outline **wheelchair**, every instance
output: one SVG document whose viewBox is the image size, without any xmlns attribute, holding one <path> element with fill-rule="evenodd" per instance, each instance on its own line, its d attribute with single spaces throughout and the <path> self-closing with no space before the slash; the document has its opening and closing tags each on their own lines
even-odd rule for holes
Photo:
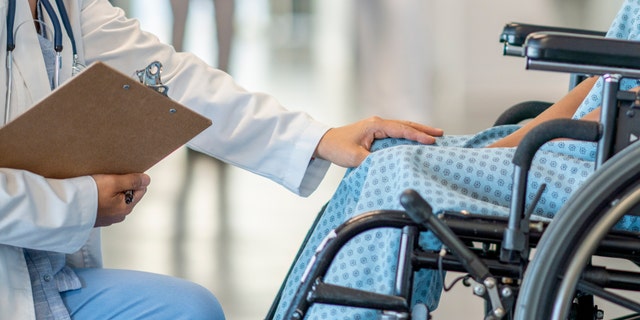
<svg viewBox="0 0 640 320">
<path fill-rule="evenodd" d="M 631 314 L 621 319 L 640 319 L 640 303 L 612 290 L 640 291 L 640 272 L 619 270 L 591 264 L 592 258 L 597 256 L 627 260 L 640 266 L 640 230 L 620 230 L 614 226 L 624 215 L 640 215 L 640 144 L 634 143 L 640 138 L 640 94 L 619 89 L 622 78 L 640 79 L 640 42 L 602 38 L 605 33 L 509 23 L 505 28 L 501 40 L 505 45 L 505 55 L 525 56 L 527 69 L 576 74 L 576 80 L 585 75 L 597 75 L 605 78 L 600 123 L 565 119 L 549 121 L 533 129 L 520 144 L 513 159 L 514 169 L 512 199 L 508 218 L 482 216 L 469 212 L 433 212 L 430 205 L 413 190 L 407 190 L 398 198 L 405 210 L 381 210 L 369 212 L 350 219 L 332 232 L 318 248 L 287 311 L 285 319 L 303 319 L 312 304 L 328 304 L 380 310 L 379 319 L 431 319 L 424 305 L 411 306 L 414 272 L 424 268 L 461 272 L 467 274 L 462 280 L 475 295 L 485 300 L 485 319 L 603 319 L 606 311 L 594 304 L 594 296 L 629 310 Z M 524 205 L 528 171 L 535 153 L 544 143 L 560 138 L 597 142 L 596 171 L 557 213 L 552 222 L 531 221 L 531 209 L 543 194 L 542 187 L 528 208 Z M 377 228 L 395 228 L 401 230 L 393 294 L 381 294 L 325 283 L 323 279 L 339 249 L 357 234 Z M 522 121 L 549 106 L 543 102 L 530 102 L 522 104 L 527 112 L 524 117 L 511 115 L 498 120 L 498 124 Z M 444 245 L 442 251 L 424 250 L 418 244 L 418 235 L 424 231 L 432 231 Z M 267 318 L 272 319 L 277 297 Z M 531 111 L 531 105 L 538 105 L 537 110 Z"/>
</svg>

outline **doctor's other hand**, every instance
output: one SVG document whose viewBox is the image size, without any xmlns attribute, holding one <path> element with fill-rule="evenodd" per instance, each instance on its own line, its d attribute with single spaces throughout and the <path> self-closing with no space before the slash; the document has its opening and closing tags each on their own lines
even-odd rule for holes
<svg viewBox="0 0 640 320">
<path fill-rule="evenodd" d="M 431 144 L 435 143 L 435 137 L 443 136 L 443 130 L 420 124 L 414 122 L 399 120 L 387 120 L 375 116 L 341 127 L 333 128 L 326 132 L 320 141 L 313 156 L 330 161 L 335 164 L 344 167 L 356 167 L 369 155 L 371 147 L 375 139 L 392 138 L 403 138 L 425 144 Z"/>
<path fill-rule="evenodd" d="M 96 183 L 98 191 L 98 207 L 96 221 L 93 227 L 102 227 L 121 222 L 131 213 L 134 207 L 146 193 L 147 187 L 150 183 L 150 178 L 147 174 L 137 173 L 133 174 L 116 175 L 114 174 L 97 174 L 92 176 Z M 128 201 L 125 200 L 127 191 L 133 191 L 133 198 Z"/>
</svg>

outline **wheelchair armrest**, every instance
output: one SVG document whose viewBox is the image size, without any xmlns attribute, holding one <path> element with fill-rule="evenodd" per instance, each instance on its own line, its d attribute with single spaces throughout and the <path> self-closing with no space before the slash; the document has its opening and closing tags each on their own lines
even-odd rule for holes
<svg viewBox="0 0 640 320">
<path fill-rule="evenodd" d="M 598 122 L 567 119 L 554 119 L 540 124 L 529 131 L 520 142 L 512 160 L 515 165 L 513 175 L 512 193 L 508 227 L 505 231 L 500 256 L 502 262 L 516 263 L 529 256 L 528 239 L 530 212 L 525 212 L 526 193 L 528 172 L 535 154 L 540 147 L 547 142 L 559 138 L 567 138 L 586 141 L 597 141 L 600 137 L 602 129 Z M 537 198 L 545 188 L 540 186 Z M 531 208 L 536 205 L 535 200 Z"/>
<path fill-rule="evenodd" d="M 499 116 L 494 123 L 493 127 L 494 126 L 513 124 L 517 124 L 523 121 L 535 118 L 537 116 L 544 111 L 550 107 L 553 103 L 541 101 L 526 101 L 514 105 L 510 107 Z"/>
<path fill-rule="evenodd" d="M 640 69 L 640 42 L 636 41 L 606 38 L 592 36 L 550 32 L 534 33 L 527 37 L 524 47 L 527 60 L 527 67 L 533 69 L 573 72 L 583 72 L 593 74 L 619 73 L 633 77 L 637 76 L 637 71 L 625 72 L 627 71 Z M 562 68 L 546 68 L 551 65 L 562 66 Z M 577 67 L 579 65 L 584 67 Z"/>
<path fill-rule="evenodd" d="M 514 22 L 510 22 L 505 25 L 500 36 L 500 42 L 504 44 L 503 53 L 506 55 L 521 56 L 523 52 L 521 47 L 525 44 L 526 37 L 535 32 L 540 32 L 544 31 L 557 32 L 604 37 L 607 33 L 600 31 L 579 29 L 529 24 Z"/>
<path fill-rule="evenodd" d="M 552 140 L 560 138 L 565 138 L 579 140 L 596 142 L 600 137 L 602 129 L 598 122 L 567 119 L 553 119 L 540 124 L 527 133 L 519 144 L 514 155 L 512 162 L 523 170 L 528 172 L 535 154 L 542 145 Z"/>
</svg>

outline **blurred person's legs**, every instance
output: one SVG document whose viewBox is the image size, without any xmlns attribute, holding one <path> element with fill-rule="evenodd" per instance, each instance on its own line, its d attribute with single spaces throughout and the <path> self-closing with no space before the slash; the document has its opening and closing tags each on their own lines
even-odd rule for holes
<svg viewBox="0 0 640 320">
<path fill-rule="evenodd" d="M 214 5 L 218 50 L 217 64 L 218 68 L 225 71 L 229 71 L 229 65 L 233 35 L 233 30 L 235 5 L 234 0 L 214 0 Z M 177 51 L 184 51 L 186 23 L 189 9 L 190 0 L 171 0 L 171 4 L 173 16 L 173 25 L 172 44 Z"/>
<path fill-rule="evenodd" d="M 82 282 L 83 288 L 62 293 L 62 297 L 73 319 L 79 319 L 172 319 L 225 319 L 222 309 L 216 298 L 206 289 L 198 284 L 177 278 L 156 274 L 136 271 L 92 268 L 90 269 L 75 269 Z"/>
<path fill-rule="evenodd" d="M 188 13 L 189 5 L 190 0 L 170 0 L 172 10 L 173 18 L 172 44 L 177 51 L 183 51 L 184 40 L 186 25 L 186 21 Z"/>
<path fill-rule="evenodd" d="M 180 275 L 185 275 L 183 253 L 181 245 L 186 236 L 185 214 L 187 206 L 187 198 L 193 186 L 195 163 L 200 159 L 215 163 L 218 168 L 218 182 L 219 190 L 217 199 L 218 203 L 215 214 L 220 220 L 220 239 L 228 239 L 228 222 L 227 215 L 228 209 L 226 187 L 227 165 L 223 162 L 188 148 L 187 147 L 186 162 L 184 169 L 184 178 L 176 206 L 176 220 L 174 225 L 175 241 L 175 274 Z M 214 5 L 217 40 L 217 68 L 229 73 L 229 68 L 234 27 L 235 0 L 214 0 Z M 184 51 L 186 29 L 190 0 L 170 0 L 173 18 L 172 43 L 176 51 Z M 219 243 L 226 243 L 224 240 Z M 219 261 L 227 261 L 223 259 Z"/>
<path fill-rule="evenodd" d="M 234 15 L 235 5 L 234 0 L 214 0 L 218 47 L 218 68 L 225 71 L 229 71 L 229 64 L 232 45 L 233 33 Z"/>
<path fill-rule="evenodd" d="M 110 0 L 111 3 L 115 6 L 122 8 L 125 12 L 129 12 L 130 1 L 128 0 Z"/>
<path fill-rule="evenodd" d="M 428 1 L 410 0 L 387 1 L 383 0 L 359 0 L 355 2 L 356 30 L 356 71 L 359 95 L 358 105 L 362 106 L 364 114 L 374 114 L 384 117 L 413 119 L 417 122 L 430 123 L 431 93 L 431 62 L 429 46 L 430 29 L 426 18 Z"/>
</svg>

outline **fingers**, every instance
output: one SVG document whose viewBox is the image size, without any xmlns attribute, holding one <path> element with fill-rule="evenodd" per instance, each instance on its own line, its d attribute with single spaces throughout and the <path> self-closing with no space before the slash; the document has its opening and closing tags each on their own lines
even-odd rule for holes
<svg viewBox="0 0 640 320">
<path fill-rule="evenodd" d="M 131 204 L 135 205 L 134 200 L 136 197 L 139 199 L 143 196 L 146 191 L 146 187 L 150 184 L 150 177 L 145 174 L 137 174 L 127 177 L 131 179 L 119 179 L 124 183 L 119 189 L 125 190 L 122 192 L 117 192 L 122 194 L 124 198 L 124 203 L 128 205 Z M 131 183 L 129 187 L 127 187 L 127 183 Z"/>
<path fill-rule="evenodd" d="M 386 120 L 378 117 L 374 117 L 369 122 L 370 129 L 374 131 L 374 139 L 393 138 L 401 138 L 410 140 L 425 144 L 432 144 L 436 142 L 435 137 L 440 137 L 444 133 L 442 129 L 432 127 L 410 121 L 400 120 Z"/>
<path fill-rule="evenodd" d="M 142 198 L 147 191 L 147 187 L 150 183 L 150 177 L 145 174 L 128 174 L 124 175 L 92 175 L 98 188 L 98 208 L 95 226 L 98 227 L 106 226 L 123 221 L 132 211 L 135 206 Z"/>
<path fill-rule="evenodd" d="M 137 190 L 145 188 L 150 184 L 150 177 L 146 174 L 127 174 L 123 175 L 109 175 L 114 181 L 115 186 L 117 191 L 119 189 L 120 192 L 123 192 L 127 190 Z"/>
<path fill-rule="evenodd" d="M 397 120 L 386 120 L 379 117 L 371 117 L 343 127 L 333 128 L 326 132 L 320 141 L 315 151 L 314 156 L 330 161 L 337 165 L 344 167 L 351 167 L 358 166 L 368 156 L 373 143 L 376 139 L 393 138 L 401 138 L 419 142 L 425 144 L 433 144 L 437 140 L 434 138 L 444 135 L 442 129 L 432 127 L 409 121 Z"/>
<path fill-rule="evenodd" d="M 444 131 L 442 129 L 429 126 L 423 124 L 410 121 L 402 120 L 388 120 L 386 121 L 397 122 L 424 133 L 431 135 L 435 137 L 439 137 L 443 135 Z"/>
</svg>

